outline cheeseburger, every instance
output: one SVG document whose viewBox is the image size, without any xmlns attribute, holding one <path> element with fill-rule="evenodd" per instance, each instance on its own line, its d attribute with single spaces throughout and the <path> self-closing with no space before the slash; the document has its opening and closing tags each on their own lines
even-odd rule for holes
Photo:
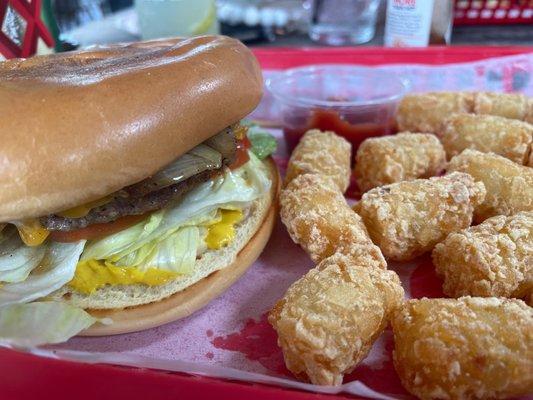
<svg viewBox="0 0 533 400">
<path fill-rule="evenodd" d="M 252 132 L 242 121 L 260 102 L 263 84 L 259 65 L 247 47 L 228 37 L 212 36 L 189 39 L 172 39 L 93 48 L 85 51 L 11 60 L 0 64 L 0 139 L 0 339 L 23 345 L 60 342 L 82 330 L 95 334 L 120 333 L 150 327 L 184 316 L 204 305 L 241 275 L 261 252 L 271 232 L 277 172 L 268 156 L 275 149 L 275 140 L 264 132 Z"/>
</svg>

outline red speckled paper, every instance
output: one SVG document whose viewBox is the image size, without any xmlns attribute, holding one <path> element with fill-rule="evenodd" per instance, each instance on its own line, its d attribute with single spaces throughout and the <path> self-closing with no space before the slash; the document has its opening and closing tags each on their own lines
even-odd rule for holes
<svg viewBox="0 0 533 400">
<path fill-rule="evenodd" d="M 313 267 L 313 263 L 307 256 L 289 237 L 282 223 L 278 221 L 270 241 L 262 255 L 252 268 L 222 296 L 203 309 L 188 318 L 147 331 L 109 337 L 87 338 L 73 338 L 66 344 L 50 347 L 56 350 L 74 350 L 93 353 L 106 353 L 106 359 L 113 359 L 115 353 L 164 359 L 214 364 L 218 366 L 283 378 L 292 381 L 291 375 L 284 365 L 282 352 L 277 345 L 276 333 L 267 321 L 267 312 L 278 299 L 282 297 L 289 285 Z M 356 389 L 346 388 L 353 393 L 371 395 L 371 392 L 365 392 L 364 387 L 389 396 L 408 396 L 401 386 L 392 366 L 391 354 L 393 346 L 391 330 L 387 330 L 377 342 L 367 359 L 346 378 L 344 382 L 360 382 Z M 399 264 L 389 266 L 398 272 L 407 293 L 411 292 L 416 297 L 430 297 L 441 296 L 440 284 L 428 255 L 407 264 Z M 286 159 L 281 155 L 276 158 L 283 170 Z M 283 154 L 284 150 L 281 145 L 278 153 Z"/>
<path fill-rule="evenodd" d="M 390 330 L 385 331 L 375 344 L 370 354 L 345 380 L 345 384 L 338 388 L 323 388 L 295 381 L 285 367 L 282 354 L 276 343 L 276 334 L 266 320 L 266 313 L 285 292 L 288 287 L 314 265 L 303 251 L 291 241 L 279 220 L 269 243 L 258 261 L 223 295 L 195 314 L 185 319 L 143 332 L 100 338 L 73 338 L 68 343 L 33 351 L 39 354 L 87 361 L 139 366 L 266 383 L 329 393 L 346 392 L 377 399 L 411 398 L 401 386 L 392 365 L 391 356 L 393 342 Z M 532 68 L 533 55 L 522 55 L 474 63 L 443 67 L 405 66 L 394 65 L 389 67 L 392 73 L 407 74 L 417 91 L 428 90 L 479 89 L 507 91 L 510 86 L 529 95 L 533 95 L 533 82 L 527 79 Z M 392 264 L 388 267 L 398 272 L 408 297 L 442 297 L 441 283 L 436 276 L 430 259 L 427 255 L 407 264 Z M 279 139 L 280 145 L 276 159 L 283 171 L 287 158 L 280 131 L 273 131 Z M 268 95 L 257 112 L 263 119 L 276 111 Z"/>
</svg>

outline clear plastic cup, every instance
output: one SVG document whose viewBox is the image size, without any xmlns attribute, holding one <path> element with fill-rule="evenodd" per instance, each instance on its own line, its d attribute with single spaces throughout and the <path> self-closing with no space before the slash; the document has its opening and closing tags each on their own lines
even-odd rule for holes
<svg viewBox="0 0 533 400">
<path fill-rule="evenodd" d="M 407 92 L 408 86 L 406 81 L 390 72 L 380 70 L 375 68 L 344 65 L 317 65 L 286 70 L 268 79 L 266 85 L 277 103 L 280 112 L 284 135 L 288 146 L 291 151 L 306 131 L 314 128 L 333 131 L 342 136 L 352 143 L 355 151 L 361 142 L 368 137 L 390 134 L 396 131 L 394 116 L 399 99 Z"/>
<path fill-rule="evenodd" d="M 311 23 L 309 33 L 311 39 L 325 45 L 343 46 L 364 43 L 372 40 L 375 34 L 377 17 L 380 0 L 314 0 L 311 15 Z"/>
</svg>

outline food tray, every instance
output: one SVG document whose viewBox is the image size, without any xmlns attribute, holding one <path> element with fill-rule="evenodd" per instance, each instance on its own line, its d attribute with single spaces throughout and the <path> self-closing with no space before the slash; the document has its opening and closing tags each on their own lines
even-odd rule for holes
<svg viewBox="0 0 533 400">
<path fill-rule="evenodd" d="M 0 348 L 0 397 L 7 399 L 33 399 L 37 398 L 70 399 L 74 397 L 78 399 L 145 399 L 193 398 L 201 399 L 206 398 L 257 399 L 325 399 L 333 397 L 327 395 L 305 392 L 258 384 L 252 384 L 177 373 L 160 372 L 155 370 L 76 362 L 42 357 L 12 350 Z M 477 47 L 437 48 L 423 49 L 390 49 L 374 48 L 332 49 L 258 49 L 254 51 L 265 69 L 279 69 L 315 63 L 354 63 L 362 65 L 373 65 L 403 63 L 416 63 L 438 65 L 450 63 L 474 61 L 486 58 L 513 55 L 531 52 L 530 48 L 504 47 L 489 48 Z M 358 398 L 346 395 L 337 395 L 336 398 Z"/>
</svg>

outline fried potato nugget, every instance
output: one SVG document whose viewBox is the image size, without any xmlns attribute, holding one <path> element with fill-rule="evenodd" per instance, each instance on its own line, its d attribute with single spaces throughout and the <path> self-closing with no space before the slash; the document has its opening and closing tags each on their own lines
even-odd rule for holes
<svg viewBox="0 0 533 400">
<path fill-rule="evenodd" d="M 422 178 L 427 178 L 440 174 L 444 169 L 446 162 L 445 152 L 438 138 L 431 134 L 403 132 L 393 135 L 366 139 L 359 147 L 356 156 L 355 175 L 359 188 L 364 192 L 376 187 L 397 182 Z"/>
<path fill-rule="evenodd" d="M 348 205 L 342 194 L 329 178 L 318 175 L 312 174 L 304 174 L 296 177 L 280 192 L 281 218 L 294 242 L 300 244 L 313 260 L 317 263 L 337 252 L 348 254 L 355 252 L 368 258 L 368 263 L 378 268 L 386 268 L 386 263 L 379 248 L 373 244 L 361 219 Z"/>
<path fill-rule="evenodd" d="M 475 221 L 479 222 L 496 215 L 511 215 L 523 211 L 533 211 L 533 169 L 516 164 L 501 156 L 491 153 L 482 153 L 478 151 L 466 149 L 460 154 L 452 158 L 446 169 L 451 172 L 457 171 L 469 173 L 477 181 L 481 182 L 485 185 L 487 192 L 485 200 L 475 211 Z"/>
<path fill-rule="evenodd" d="M 351 144 L 343 138 L 332 132 L 324 132 L 315 129 L 305 133 L 291 155 L 288 165 L 285 180 L 285 186 L 297 176 L 306 173 L 313 173 L 331 178 L 341 192 L 345 192 L 349 185 L 351 172 L 350 162 L 351 158 Z"/>
<path fill-rule="evenodd" d="M 479 114 L 489 114 L 523 121 L 527 119 L 528 113 L 530 112 L 531 102 L 526 95 L 511 93 L 476 92 L 478 93 L 474 93 L 474 113 Z"/>
<path fill-rule="evenodd" d="M 278 334 L 278 344 L 282 349 L 287 367 L 297 378 L 321 385 L 341 385 L 344 374 L 352 371 L 357 364 L 365 358 L 374 342 L 387 325 L 391 314 L 402 302 L 404 293 L 398 277 L 395 272 L 383 269 L 369 268 L 358 264 L 353 258 L 337 254 L 326 259 L 290 287 L 284 297 L 274 306 L 269 316 L 269 321 Z"/>
<path fill-rule="evenodd" d="M 463 297 L 459 299 L 424 299 L 408 301 L 393 314 L 392 322 L 395 344 L 393 355 L 395 368 L 403 385 L 407 390 L 421 399 L 500 399 L 530 394 L 533 390 L 533 309 L 520 300 L 495 298 Z"/>
<path fill-rule="evenodd" d="M 432 255 L 437 274 L 443 278 L 444 282 L 443 288 L 446 295 L 453 297 L 458 297 L 468 295 L 486 297 L 514 297 L 521 298 L 526 297 L 533 292 L 533 212 L 523 212 L 510 216 L 496 216 L 488 219 L 480 224 L 461 231 L 452 233 L 442 242 L 436 245 Z"/>
<path fill-rule="evenodd" d="M 461 92 L 432 92 L 428 93 L 407 95 L 400 101 L 396 117 L 399 130 L 404 131 L 434 133 L 438 135 L 442 133 L 444 121 L 453 113 L 467 113 L 472 112 L 474 104 L 473 93 Z"/>
<path fill-rule="evenodd" d="M 528 101 L 528 110 L 527 114 L 525 118 L 525 122 L 527 122 L 531 124 L 533 124 L 533 98 L 529 98 Z"/>
<path fill-rule="evenodd" d="M 443 135 L 441 139 L 448 158 L 449 159 L 467 149 L 474 149 L 485 153 L 492 152 L 502 156 L 522 165 L 527 164 L 530 147 L 533 140 L 533 125 L 521 121 L 490 115 L 456 114 L 449 118 L 446 122 Z"/>
<path fill-rule="evenodd" d="M 474 210 L 483 200 L 485 196 L 485 189 L 482 183 L 475 183 L 470 175 L 462 173 L 456 173 L 447 176 L 401 182 L 376 188 L 371 190 L 363 195 L 361 199 L 353 208 L 362 218 L 374 243 L 378 245 L 385 257 L 397 261 L 408 261 L 432 249 L 436 244 L 444 239 L 449 233 L 463 229 L 471 225 Z"/>
</svg>

